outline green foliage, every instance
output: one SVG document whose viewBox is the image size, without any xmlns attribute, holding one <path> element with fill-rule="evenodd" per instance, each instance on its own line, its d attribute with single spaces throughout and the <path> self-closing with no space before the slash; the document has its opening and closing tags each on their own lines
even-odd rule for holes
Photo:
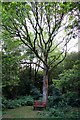
<svg viewBox="0 0 80 120">
<path fill-rule="evenodd" d="M 63 65 L 64 63 L 64 68 L 65 70 L 72 69 L 73 69 L 73 66 L 77 64 L 77 63 L 80 59 L 80 52 L 71 52 L 73 53 L 68 53 L 65 59 Z"/>
<path fill-rule="evenodd" d="M 4 31 L 3 35 L 3 39 L 2 44 L 3 42 L 2 47 L 3 47 L 2 52 L 2 85 L 3 95 L 4 95 L 10 98 L 10 97 L 14 98 L 12 97 L 16 97 L 16 91 L 15 91 L 19 84 L 20 81 L 19 76 L 19 72 L 20 64 L 19 64 L 21 53 L 20 53 L 21 51 L 19 47 L 20 44 L 21 46 L 21 42 L 18 42 L 16 38 L 16 40 L 10 37 L 7 31 Z M 15 95 L 14 93 L 15 92 Z"/>
<path fill-rule="evenodd" d="M 29 95 L 31 90 L 33 89 L 33 84 L 34 74 L 31 74 L 32 79 L 30 81 L 30 68 L 28 67 L 26 67 L 26 69 L 22 67 L 21 63 L 20 65 L 21 60 L 28 59 L 30 58 L 26 56 L 30 56 L 30 54 L 31 54 L 33 58 L 33 54 L 31 53 L 29 53 L 31 52 L 27 50 L 27 54 L 26 52 L 24 52 L 25 47 L 24 49 L 24 45 L 22 45 L 21 41 L 17 41 L 19 40 L 14 38 L 11 38 L 7 32 L 8 31 L 4 31 L 3 38 L 4 38 L 3 43 L 2 58 L 3 59 L 2 62 L 2 83 L 3 95 L 7 97 L 8 98 L 13 99 L 17 96 L 20 95 L 24 95 L 28 94 Z M 31 72 L 34 73 L 34 72 L 33 68 Z M 23 52 L 23 56 L 22 54 Z"/>
<path fill-rule="evenodd" d="M 22 95 L 26 95 L 24 94 L 31 95 L 35 98 L 33 99 L 38 99 L 40 95 L 40 90 L 34 86 L 34 81 L 31 79 L 30 81 L 29 76 L 29 68 L 25 67 L 27 68 L 25 69 L 22 71 L 21 71 L 20 75 L 20 79 L 19 90 L 19 94 Z M 31 71 L 34 72 L 34 70 Z M 23 76 L 24 76 L 24 77 L 23 78 Z"/>
<path fill-rule="evenodd" d="M 69 57 L 68 55 L 64 62 L 64 72 L 62 72 L 59 76 L 59 78 L 61 82 L 62 91 L 63 93 L 67 93 L 71 91 L 74 92 L 78 92 L 76 93 L 80 94 L 80 80 L 79 82 L 80 76 L 80 52 L 76 53 L 73 53 L 69 54 Z"/>
<path fill-rule="evenodd" d="M 64 65 L 64 67 L 66 62 L 66 68 L 65 66 L 64 72 L 62 72 L 59 76 L 59 80 L 53 80 L 53 84 L 59 89 L 60 89 L 63 94 L 62 97 L 63 97 L 62 101 L 67 104 L 71 106 L 74 106 L 79 107 L 80 105 L 80 96 L 79 98 L 80 94 L 80 80 L 79 82 L 80 78 L 80 62 L 79 57 L 80 53 L 71 53 L 71 57 L 70 54 L 69 54 L 68 59 L 65 59 Z M 70 67 L 70 63 L 71 61 L 71 65 Z M 63 102 L 59 103 L 62 104 L 62 103 Z M 69 66 L 68 64 L 69 62 Z M 70 56 L 70 59 L 69 57 Z"/>
<path fill-rule="evenodd" d="M 57 33 L 61 26 L 61 24 L 65 15 L 69 12 L 73 10 L 76 6 L 78 4 L 73 4 L 72 2 L 54 3 L 56 2 L 50 3 L 39 3 L 33 4 L 35 3 L 30 3 L 26 2 L 27 3 L 15 2 L 8 2 L 10 3 L 3 2 L 2 5 L 3 6 L 2 9 L 3 16 L 2 17 L 2 23 L 4 28 L 3 32 L 4 30 L 3 38 L 4 36 L 3 44 L 4 42 L 3 49 L 3 57 L 2 55 L 3 61 L 2 63 L 3 67 L 3 72 L 2 76 L 3 82 L 3 93 L 7 95 L 4 96 L 7 96 L 9 90 L 9 94 L 8 96 L 12 97 L 15 86 L 17 86 L 19 87 L 19 91 L 17 93 L 19 92 L 20 95 L 30 94 L 34 96 L 34 99 L 38 99 L 40 95 L 40 93 L 37 88 L 35 88 L 28 80 L 30 79 L 27 76 L 29 72 L 28 70 L 24 71 L 27 72 L 26 77 L 25 77 L 22 72 L 22 80 L 21 82 L 19 76 L 20 70 L 19 72 L 21 66 L 19 65 L 19 61 L 21 60 L 26 61 L 28 57 L 25 57 L 24 56 L 29 54 L 30 55 L 29 59 L 31 62 L 34 57 L 33 51 L 39 59 L 47 66 L 52 67 L 54 67 L 59 61 L 62 57 L 62 55 L 61 57 L 62 52 L 55 48 L 59 47 L 55 45 L 53 50 L 53 42 L 55 34 L 57 34 Z M 59 88 L 60 84 L 63 86 L 66 92 L 71 90 L 72 91 L 77 89 L 75 88 L 79 88 L 80 83 L 79 81 L 79 77 L 77 72 L 79 72 L 77 69 L 77 64 L 75 64 L 74 69 L 73 67 L 74 61 L 72 61 L 71 67 L 70 64 L 69 64 L 68 68 L 64 67 L 64 69 L 68 69 L 70 70 L 68 71 L 64 71 L 64 73 L 60 75 L 60 79 L 64 82 L 62 84 L 57 82 L 55 83 L 58 88 Z M 60 97 L 59 93 L 56 89 L 55 91 L 57 92 L 53 93 L 52 94 L 53 98 L 51 98 L 52 103 L 54 106 L 54 103 L 57 104 L 59 103 Z M 26 51 L 23 57 L 22 55 L 21 57 L 21 52 L 19 48 L 22 43 L 23 42 L 25 45 L 31 49 L 31 51 L 26 50 L 28 54 L 26 55 Z M 15 106 L 17 106 L 13 104 L 17 103 L 18 106 L 17 100 L 12 102 L 12 107 Z M 19 105 L 24 104 L 23 100 L 20 100 L 23 102 L 18 101 L 19 103 Z M 31 13 L 31 4 L 32 4 L 33 11 Z M 11 106 L 11 101 L 9 101 L 8 106 Z M 46 60 L 45 62 L 45 59 L 43 60 L 42 56 L 45 56 Z M 48 66 L 47 62 L 49 58 L 50 59 L 49 64 Z M 61 71 L 57 72 L 56 71 L 56 75 L 58 73 L 59 74 L 60 72 Z M 55 54 L 54 50 L 58 50 L 57 51 Z M 73 59 L 69 59 L 70 63 L 71 61 Z M 47 27 L 49 29 L 46 29 L 46 25 Z M 53 66 L 51 66 L 52 64 L 53 63 L 54 63 Z M 46 15 L 45 19 L 43 16 L 45 16 Z M 58 56 L 57 54 L 58 52 L 59 54 Z M 10 38 L 13 37 L 13 39 Z M 22 42 L 21 42 L 20 42 L 21 39 Z M 30 102 L 27 103 L 30 104 Z M 51 53 L 52 50 L 52 55 Z M 54 20 L 55 18 L 55 22 Z M 38 32 L 39 30 L 39 34 Z M 51 60 L 50 58 L 51 56 Z M 79 82 L 79 86 L 78 84 Z M 6 92 L 7 90 L 7 94 Z"/>
<path fill-rule="evenodd" d="M 48 96 L 48 107 L 50 107 L 50 108 L 55 106 L 59 106 L 59 104 L 62 100 L 62 95 L 59 89 L 55 88 L 54 85 L 51 85 L 49 88 L 49 95 L 51 96 Z"/>
<path fill-rule="evenodd" d="M 44 57 L 46 53 L 47 57 L 47 61 L 51 64 L 46 63 L 47 64 L 49 64 L 45 66 L 50 66 L 50 68 L 53 62 L 54 64 L 53 68 L 55 65 L 61 63 L 57 60 L 60 60 L 62 57 L 62 52 L 58 50 L 59 48 L 57 44 L 55 46 L 53 51 L 53 40 L 55 40 L 54 44 L 57 43 L 55 39 L 55 35 L 58 34 L 58 30 L 61 26 L 64 18 L 66 14 L 67 14 L 74 9 L 75 6 L 76 8 L 76 4 L 74 7 L 74 4 L 71 2 L 60 2 L 62 3 L 57 2 L 53 2 L 49 3 L 50 2 L 43 3 L 34 2 L 36 3 L 21 2 L 17 3 L 9 2 L 8 4 L 4 2 L 5 3 L 2 3 L 3 8 L 2 11 L 3 15 L 2 18 L 4 29 L 6 29 L 10 34 L 11 35 L 18 37 L 20 37 L 20 39 L 31 51 L 35 53 L 38 59 L 40 59 L 41 62 L 45 63 L 45 61 L 45 59 L 42 59 L 42 54 Z M 44 19 L 45 14 L 46 12 L 46 16 Z M 46 29 L 46 25 L 47 27 L 49 29 Z M 36 26 L 37 24 L 38 26 L 38 27 Z M 49 59 L 51 60 L 49 61 L 48 59 Z M 55 55 L 53 54 L 56 53 Z M 32 6 L 32 10 L 31 8 Z M 36 11 L 35 9 L 36 7 Z M 38 32 L 39 30 L 39 34 Z M 38 49 L 38 53 L 37 51 Z M 56 52 L 54 52 L 55 50 Z M 58 56 L 57 54 L 58 52 Z M 44 37 L 41 37 L 42 36 Z M 57 51 L 56 50 L 57 48 Z"/>
<path fill-rule="evenodd" d="M 2 65 L 3 63 L 2 69 L 3 67 L 2 71 L 3 69 L 2 73 L 2 77 L 3 83 L 2 82 L 3 87 L 2 85 L 3 89 L 2 87 L 3 91 L 3 95 L 7 97 L 8 98 L 13 99 L 17 96 L 22 95 L 27 95 L 25 94 L 29 95 L 32 94 L 36 97 L 36 98 L 40 96 L 39 95 L 40 91 L 34 86 L 34 79 L 33 81 L 34 77 L 34 74 L 32 74 L 32 78 L 30 81 L 29 77 L 30 77 L 29 71 L 30 73 L 30 68 L 28 67 L 27 66 L 25 70 L 25 67 L 24 70 L 21 66 L 20 68 L 19 62 L 20 58 L 19 60 L 20 55 L 19 57 L 15 52 L 11 54 L 11 53 L 5 55 L 4 53 L 3 56 L 3 60 Z M 33 94 L 32 91 L 31 93 L 32 89 L 34 89 L 33 92 L 34 90 Z M 34 73 L 34 70 L 32 70 L 32 73 Z M 15 54 L 15 58 L 14 56 Z M 20 69 L 21 67 L 21 71 Z"/>
<path fill-rule="evenodd" d="M 48 98 L 48 102 L 47 107 L 52 108 L 55 106 L 56 107 L 58 107 L 59 106 L 61 101 L 62 101 L 62 97 L 60 96 L 55 96 L 57 95 L 53 96 L 49 96 Z"/>
<path fill-rule="evenodd" d="M 80 83 L 79 81 L 80 77 L 80 73 L 79 75 L 80 71 L 77 69 L 79 65 L 75 65 L 75 67 L 74 68 L 69 70 L 65 70 L 63 73 L 59 75 L 61 81 L 62 81 L 61 85 L 63 90 L 64 87 L 65 90 L 63 91 L 67 91 L 65 92 L 70 91 L 75 91 L 79 92 L 80 90 L 79 91 Z"/>
<path fill-rule="evenodd" d="M 40 114 L 42 118 L 44 116 L 45 119 L 46 117 L 49 118 L 59 118 L 60 120 L 60 118 L 64 119 L 73 118 L 80 118 L 80 113 L 75 110 L 71 107 L 67 106 L 66 108 L 50 108 L 49 110 L 45 111 L 44 112 Z"/>
<path fill-rule="evenodd" d="M 7 100 L 4 96 L 2 100 L 2 105 L 3 109 L 6 108 L 12 109 L 18 107 L 26 105 L 28 106 L 32 106 L 33 104 L 33 97 L 29 96 L 23 96 L 19 97 L 13 100 Z"/>
<path fill-rule="evenodd" d="M 55 88 L 57 87 L 53 84 L 49 86 L 49 95 L 61 95 L 61 93 L 59 89 L 57 88 Z"/>
<path fill-rule="evenodd" d="M 77 106 L 75 107 L 80 107 L 80 96 L 75 92 L 68 92 L 68 93 L 63 95 L 64 98 L 66 103 L 71 106 L 73 107 Z"/>
<path fill-rule="evenodd" d="M 48 101 L 48 107 L 50 108 L 55 106 L 56 108 L 56 106 L 60 107 L 64 106 L 62 107 L 66 107 L 66 105 L 68 105 L 74 107 L 80 107 L 80 103 L 79 90 L 77 88 L 73 88 L 77 86 L 72 87 L 74 86 L 70 87 L 68 84 L 70 83 L 67 82 L 66 84 L 65 81 L 63 81 L 62 84 L 63 85 L 64 82 L 64 86 L 65 87 L 61 86 L 62 87 L 62 93 L 65 93 L 63 94 L 60 93 L 61 91 L 55 92 L 57 94 L 53 94 L 53 96 L 49 96 Z M 52 93 L 52 90 L 49 91 L 51 91 Z M 79 88 L 79 85 L 78 86 Z M 54 89 L 53 92 L 54 90 L 55 91 Z"/>
<path fill-rule="evenodd" d="M 55 79 L 59 79 L 58 75 L 62 73 L 64 69 L 63 68 L 63 62 L 57 66 L 51 70 L 53 71 L 51 72 L 50 77 L 52 80 L 53 81 Z M 62 58 L 61 57 L 61 59 L 62 59 Z M 53 80 L 53 78 L 54 78 L 54 79 Z"/>
<path fill-rule="evenodd" d="M 80 62 L 79 64 L 80 58 L 80 52 L 70 52 L 72 53 L 68 53 L 64 61 L 55 68 L 53 69 L 50 75 L 50 80 L 51 78 L 53 82 L 54 80 L 54 84 L 56 84 L 58 88 L 58 85 L 57 84 L 61 82 L 58 82 L 54 79 L 57 79 L 57 81 L 60 77 L 60 74 L 62 74 L 62 72 L 64 77 L 64 70 L 65 72 L 65 73 L 69 70 L 74 69 L 78 70 L 80 65 L 79 66 Z M 79 74 L 79 71 L 76 71 L 75 75 Z M 65 76 L 65 80 L 67 77 L 68 76 Z M 77 68 L 76 69 L 76 67 L 77 67 Z M 66 70 L 67 70 L 67 71 L 66 72 Z M 71 74 L 72 74 L 72 73 L 71 72 Z M 68 75 L 68 74 L 67 73 L 67 75 Z M 61 77 L 62 77 L 62 76 L 61 75 Z M 64 78 L 63 79 L 64 81 Z M 60 80 L 61 80 L 62 79 L 60 79 Z"/>
<path fill-rule="evenodd" d="M 56 88 L 60 89 L 61 85 L 63 81 L 64 80 L 60 80 L 52 79 L 53 84 Z"/>
<path fill-rule="evenodd" d="M 15 56 L 16 54 L 17 53 L 13 53 L 11 54 L 7 54 L 9 55 L 2 54 L 2 60 L 3 58 L 2 65 L 2 71 L 3 75 L 2 73 L 3 86 L 6 85 L 4 86 L 10 85 L 14 85 L 18 84 L 19 80 L 18 72 L 20 71 L 18 71 L 19 69 L 18 70 L 19 66 L 17 62 L 19 61 L 17 60 L 16 56 L 14 58 L 14 54 Z"/>
<path fill-rule="evenodd" d="M 30 92 L 34 99 L 36 99 L 36 100 L 40 98 L 41 96 L 41 94 L 39 90 L 35 87 L 30 91 L 32 92 Z"/>
</svg>

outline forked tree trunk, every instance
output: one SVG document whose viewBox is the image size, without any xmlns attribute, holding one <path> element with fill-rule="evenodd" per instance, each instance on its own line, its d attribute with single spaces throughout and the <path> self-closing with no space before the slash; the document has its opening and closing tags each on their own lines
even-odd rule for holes
<svg viewBox="0 0 80 120">
<path fill-rule="evenodd" d="M 44 72 L 43 81 L 43 101 L 47 102 L 48 96 L 48 69 L 46 68 Z"/>
</svg>

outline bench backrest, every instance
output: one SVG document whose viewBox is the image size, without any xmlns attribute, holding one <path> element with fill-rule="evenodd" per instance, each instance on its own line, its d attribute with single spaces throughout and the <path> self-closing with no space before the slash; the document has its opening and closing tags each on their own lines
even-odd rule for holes
<svg viewBox="0 0 80 120">
<path fill-rule="evenodd" d="M 34 101 L 34 105 L 44 105 L 42 106 L 46 105 L 46 102 L 40 101 Z"/>
</svg>

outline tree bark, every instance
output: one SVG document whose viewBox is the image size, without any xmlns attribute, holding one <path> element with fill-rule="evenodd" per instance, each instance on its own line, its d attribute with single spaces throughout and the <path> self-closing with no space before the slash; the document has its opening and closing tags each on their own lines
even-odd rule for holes
<svg viewBox="0 0 80 120">
<path fill-rule="evenodd" d="M 44 74 L 43 79 L 43 101 L 46 102 L 47 102 L 48 98 L 48 68 L 45 66 Z"/>
<path fill-rule="evenodd" d="M 32 69 L 31 64 L 30 62 L 30 65 L 29 76 L 30 81 L 32 77 Z"/>
</svg>

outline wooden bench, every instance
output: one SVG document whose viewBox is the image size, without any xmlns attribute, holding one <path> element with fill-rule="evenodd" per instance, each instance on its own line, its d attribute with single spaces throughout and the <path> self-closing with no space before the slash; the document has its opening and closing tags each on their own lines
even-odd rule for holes
<svg viewBox="0 0 80 120">
<path fill-rule="evenodd" d="M 33 104 L 34 110 L 37 108 L 46 108 L 46 102 L 42 101 L 34 101 L 34 106 Z"/>
</svg>

